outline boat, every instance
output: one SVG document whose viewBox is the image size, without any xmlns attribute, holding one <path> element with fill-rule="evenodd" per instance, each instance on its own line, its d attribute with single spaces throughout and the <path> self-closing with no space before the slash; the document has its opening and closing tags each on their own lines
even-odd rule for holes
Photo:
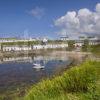
<svg viewBox="0 0 100 100">
<path fill-rule="evenodd" d="M 33 68 L 36 69 L 44 69 L 46 67 L 41 65 L 42 64 L 33 63 Z"/>
</svg>

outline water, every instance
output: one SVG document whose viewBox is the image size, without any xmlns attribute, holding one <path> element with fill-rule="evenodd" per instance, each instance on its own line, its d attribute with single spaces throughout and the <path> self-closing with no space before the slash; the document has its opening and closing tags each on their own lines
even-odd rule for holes
<svg viewBox="0 0 100 100">
<path fill-rule="evenodd" d="M 82 61 L 82 56 L 75 53 L 76 54 L 71 56 L 73 57 L 68 56 L 72 54 L 65 53 L 67 52 L 58 51 L 54 51 L 52 52 L 44 53 L 37 55 L 38 54 L 27 56 L 29 55 L 24 56 L 20 56 L 6 57 L 0 59 L 0 95 L 3 94 L 7 94 L 7 95 L 15 93 L 15 91 L 25 91 L 26 88 L 31 86 L 36 83 L 37 83 L 42 80 L 48 78 L 52 77 L 53 75 L 57 75 L 63 71 L 63 70 L 67 69 L 72 62 L 74 57 L 78 59 L 75 61 Z M 45 67 L 42 69 L 37 69 L 33 68 L 34 63 L 35 64 L 38 64 Z M 77 58 L 76 56 L 77 54 Z"/>
<path fill-rule="evenodd" d="M 0 95 L 3 92 L 10 90 L 29 86 L 30 85 L 31 85 L 40 81 L 43 79 L 50 77 L 56 74 L 62 70 L 68 67 L 69 64 L 71 63 L 72 59 L 66 55 L 62 54 L 58 55 L 58 54 L 55 53 L 57 52 L 51 52 L 53 53 L 43 54 L 45 55 L 40 54 L 42 55 L 37 55 L 25 56 L 15 57 L 1 58 L 0 63 Z M 36 64 L 34 63 L 41 64 L 39 65 L 44 66 L 44 69 L 37 69 L 33 68 L 33 64 Z"/>
</svg>

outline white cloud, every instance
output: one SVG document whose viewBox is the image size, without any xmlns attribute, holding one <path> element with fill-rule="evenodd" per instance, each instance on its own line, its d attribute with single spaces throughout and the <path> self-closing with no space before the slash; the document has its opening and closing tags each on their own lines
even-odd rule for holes
<svg viewBox="0 0 100 100">
<path fill-rule="evenodd" d="M 86 17 L 91 15 L 92 13 L 89 9 L 85 8 L 81 9 L 78 11 L 78 16 L 81 16 Z"/>
<path fill-rule="evenodd" d="M 76 33 L 87 34 L 85 33 L 89 34 L 87 33 L 92 34 L 100 34 L 100 4 L 99 2 L 96 6 L 96 11 L 93 11 L 95 12 L 88 10 L 90 9 L 85 8 L 81 9 L 78 11 L 77 12 L 73 11 L 68 11 L 65 15 L 61 17 L 56 20 L 55 21 L 54 23 L 56 27 L 59 27 L 60 31 L 59 29 L 59 33 L 64 34 L 78 34 Z"/>
<path fill-rule="evenodd" d="M 62 32 L 66 33 L 66 31 L 69 32 L 67 31 L 71 32 L 76 31 L 79 27 L 79 23 L 80 25 L 79 20 L 76 16 L 76 12 L 74 11 L 71 12 L 69 12 L 64 16 L 63 16 L 55 21 L 55 25 L 61 27 L 61 34 Z"/>
<path fill-rule="evenodd" d="M 99 2 L 96 6 L 96 11 L 100 13 L 100 4 Z"/>
<path fill-rule="evenodd" d="M 44 8 L 36 7 L 34 8 L 29 11 L 27 11 L 28 13 L 29 14 L 36 18 L 40 19 L 44 16 L 45 12 L 45 9 Z"/>
</svg>

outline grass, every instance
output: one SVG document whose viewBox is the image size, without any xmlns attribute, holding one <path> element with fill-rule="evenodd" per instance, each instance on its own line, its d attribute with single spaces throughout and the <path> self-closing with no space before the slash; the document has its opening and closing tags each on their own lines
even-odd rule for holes
<svg viewBox="0 0 100 100">
<path fill-rule="evenodd" d="M 100 56 L 100 44 L 98 45 L 94 45 L 90 47 L 91 52 L 96 55 Z"/>
<path fill-rule="evenodd" d="M 32 45 L 36 45 L 41 43 L 38 41 L 19 41 L 17 42 L 9 42 L 1 43 L 2 46 L 6 46 L 4 45 L 8 46 L 12 46 L 15 45 L 13 46 L 19 45 L 17 46 L 29 45 L 27 46 Z"/>
<path fill-rule="evenodd" d="M 100 88 L 98 88 L 100 84 L 100 73 L 99 75 L 100 69 L 100 62 L 92 61 L 88 61 L 80 65 L 67 70 L 67 71 L 62 74 L 64 75 L 58 76 L 57 76 L 54 78 L 50 80 L 51 79 L 44 80 L 36 85 L 35 85 L 28 90 L 30 91 L 27 91 L 27 93 L 24 99 L 25 100 L 99 100 L 99 96 Z"/>
</svg>

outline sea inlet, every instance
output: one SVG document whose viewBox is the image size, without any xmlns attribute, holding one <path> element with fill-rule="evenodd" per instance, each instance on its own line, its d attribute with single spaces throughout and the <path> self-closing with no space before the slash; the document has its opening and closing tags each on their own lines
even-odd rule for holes
<svg viewBox="0 0 100 100">
<path fill-rule="evenodd" d="M 12 95 L 16 93 L 18 93 L 18 95 L 24 95 L 24 94 L 28 87 L 31 87 L 32 85 L 37 83 L 42 80 L 53 77 L 56 75 L 61 74 L 61 72 L 62 72 L 68 68 L 69 68 L 69 66 L 73 64 L 74 61 L 74 64 L 80 63 L 86 55 L 86 54 L 77 53 L 77 55 L 76 57 L 76 53 L 70 52 L 72 53 L 70 53 L 66 51 L 61 51 L 53 50 L 49 52 L 44 53 L 46 52 L 45 51 L 39 54 L 33 54 L 29 55 L 17 56 L 16 55 L 11 57 L 12 56 L 2 57 L 0 59 L 0 95 Z M 38 66 L 42 66 L 43 67 L 38 67 Z"/>
</svg>

